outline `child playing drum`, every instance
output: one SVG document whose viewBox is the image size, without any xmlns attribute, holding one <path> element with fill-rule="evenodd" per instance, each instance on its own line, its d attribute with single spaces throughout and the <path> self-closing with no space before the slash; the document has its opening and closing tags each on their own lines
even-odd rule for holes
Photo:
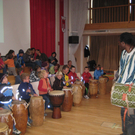
<svg viewBox="0 0 135 135">
<path fill-rule="evenodd" d="M 8 81 L 7 75 L 2 73 L 0 73 L 0 106 L 1 108 L 0 109 L 6 109 L 10 110 L 9 106 L 11 106 L 12 100 L 13 98 L 15 101 L 15 97 L 14 97 L 12 92 L 12 88 L 9 82 Z M 14 124 L 13 129 L 13 133 L 18 135 L 21 134 L 21 133 L 22 132 L 17 129 L 16 128 Z"/>
<path fill-rule="evenodd" d="M 41 95 L 45 101 L 45 111 L 47 107 L 48 109 L 48 104 L 50 103 L 49 96 L 49 94 L 48 93 L 53 90 L 51 87 L 50 83 L 48 78 L 47 78 L 49 73 L 47 72 L 49 71 L 43 70 L 38 73 L 40 74 L 38 74 L 40 79 L 38 87 L 40 97 Z"/>
<path fill-rule="evenodd" d="M 85 87 L 87 88 L 85 89 L 85 95 L 84 95 L 84 98 L 89 99 L 88 95 L 87 95 L 87 91 L 89 89 L 89 79 L 93 79 L 92 75 L 89 73 L 89 68 L 88 67 L 85 67 L 83 74 L 82 74 L 82 79 L 84 81 Z M 86 89 L 87 89 L 87 90 Z"/>
<path fill-rule="evenodd" d="M 94 72 L 94 79 L 99 80 L 99 77 L 103 75 L 104 74 L 103 67 L 102 68 L 99 64 Z"/>
</svg>

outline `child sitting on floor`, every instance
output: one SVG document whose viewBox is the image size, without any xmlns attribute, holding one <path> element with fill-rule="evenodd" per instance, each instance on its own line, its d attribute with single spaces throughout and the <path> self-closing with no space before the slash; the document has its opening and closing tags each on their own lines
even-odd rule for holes
<svg viewBox="0 0 135 135">
<path fill-rule="evenodd" d="M 68 87 L 64 86 L 63 81 L 62 79 L 63 75 L 61 71 L 58 71 L 55 76 L 56 76 L 55 79 L 52 89 L 53 87 L 53 90 L 63 90 L 61 89 L 66 88 Z"/>
<path fill-rule="evenodd" d="M 51 87 L 50 83 L 48 78 L 47 78 L 49 73 L 47 73 L 49 72 L 45 70 L 41 70 L 38 75 L 40 79 L 38 87 L 40 97 L 41 95 L 45 101 L 45 111 L 47 107 L 48 109 L 48 104 L 50 103 L 49 94 L 49 92 L 53 90 Z"/>
<path fill-rule="evenodd" d="M 103 66 L 102 68 L 99 64 L 94 72 L 94 79 L 99 80 L 99 77 L 103 75 L 104 74 L 103 70 Z"/>
<path fill-rule="evenodd" d="M 68 74 L 70 81 L 71 79 L 71 84 L 73 84 L 76 80 L 80 80 L 76 73 L 75 74 L 76 69 L 75 66 L 72 66 L 69 74 Z"/>
<path fill-rule="evenodd" d="M 84 98 L 89 99 L 88 95 L 87 97 L 87 92 L 89 89 L 89 80 L 94 78 L 92 76 L 89 72 L 89 68 L 87 67 L 86 66 L 82 75 L 82 79 L 84 82 L 85 88 L 86 86 Z"/>
<path fill-rule="evenodd" d="M 0 105 L 1 109 L 6 109 L 10 110 L 9 106 L 13 105 L 12 104 L 12 99 L 16 100 L 15 99 L 15 97 L 13 95 L 12 90 L 13 90 L 9 82 L 8 81 L 7 75 L 3 73 L 0 73 Z M 17 135 L 21 134 L 21 131 L 17 130 L 14 124 L 13 126 L 13 133 L 15 134 L 19 134 Z"/>
</svg>

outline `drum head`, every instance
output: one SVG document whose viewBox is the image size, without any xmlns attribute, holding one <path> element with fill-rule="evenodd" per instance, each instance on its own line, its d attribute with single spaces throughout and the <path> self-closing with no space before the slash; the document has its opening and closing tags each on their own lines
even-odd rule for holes
<svg viewBox="0 0 135 135">
<path fill-rule="evenodd" d="M 33 100 L 39 100 L 44 98 L 41 96 L 35 96 L 34 98 L 34 96 L 30 98 Z"/>
<path fill-rule="evenodd" d="M 22 104 L 27 102 L 24 100 L 15 100 L 11 102 L 13 103 L 11 104 Z"/>
<path fill-rule="evenodd" d="M 55 90 L 53 91 L 52 91 L 48 94 L 51 96 L 59 96 L 64 95 L 64 91 Z"/>
<path fill-rule="evenodd" d="M 1 111 L 0 109 L 0 116 L 8 115 L 11 114 L 11 111 L 6 109 L 2 109 Z"/>
<path fill-rule="evenodd" d="M 70 88 L 65 88 L 61 90 L 65 91 L 69 91 L 70 90 L 71 92 L 72 88 L 68 87 Z"/>
<path fill-rule="evenodd" d="M 8 128 L 7 124 L 5 123 L 1 123 L 0 121 L 0 132 L 3 132 L 7 130 Z"/>
</svg>

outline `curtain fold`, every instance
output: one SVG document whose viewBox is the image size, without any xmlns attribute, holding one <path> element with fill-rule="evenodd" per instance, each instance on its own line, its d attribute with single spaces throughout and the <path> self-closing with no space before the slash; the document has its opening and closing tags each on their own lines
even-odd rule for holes
<svg viewBox="0 0 135 135">
<path fill-rule="evenodd" d="M 91 36 L 91 41 L 90 54 L 91 52 L 90 60 L 95 60 L 97 64 L 99 64 L 105 68 L 103 69 L 110 69 L 117 70 L 119 65 L 120 56 L 121 54 L 121 50 L 118 44 L 119 40 L 119 36 Z"/>
<path fill-rule="evenodd" d="M 39 50 L 44 53 L 49 57 L 51 54 L 51 53 L 55 51 L 55 0 L 30 0 L 30 15 L 31 33 L 31 47 L 33 47 L 37 49 L 41 49 Z"/>
</svg>

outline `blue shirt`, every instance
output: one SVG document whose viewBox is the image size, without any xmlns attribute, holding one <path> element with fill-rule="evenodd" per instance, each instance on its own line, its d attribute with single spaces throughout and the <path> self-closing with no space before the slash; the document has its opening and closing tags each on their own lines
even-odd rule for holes
<svg viewBox="0 0 135 135">
<path fill-rule="evenodd" d="M 97 68 L 94 72 L 94 79 L 98 80 L 101 75 L 103 75 L 104 71 L 103 73 L 103 70 L 97 70 Z"/>
<path fill-rule="evenodd" d="M 17 61 L 20 67 L 25 63 L 23 59 L 23 56 L 19 56 L 19 54 L 17 54 Z"/>
</svg>

